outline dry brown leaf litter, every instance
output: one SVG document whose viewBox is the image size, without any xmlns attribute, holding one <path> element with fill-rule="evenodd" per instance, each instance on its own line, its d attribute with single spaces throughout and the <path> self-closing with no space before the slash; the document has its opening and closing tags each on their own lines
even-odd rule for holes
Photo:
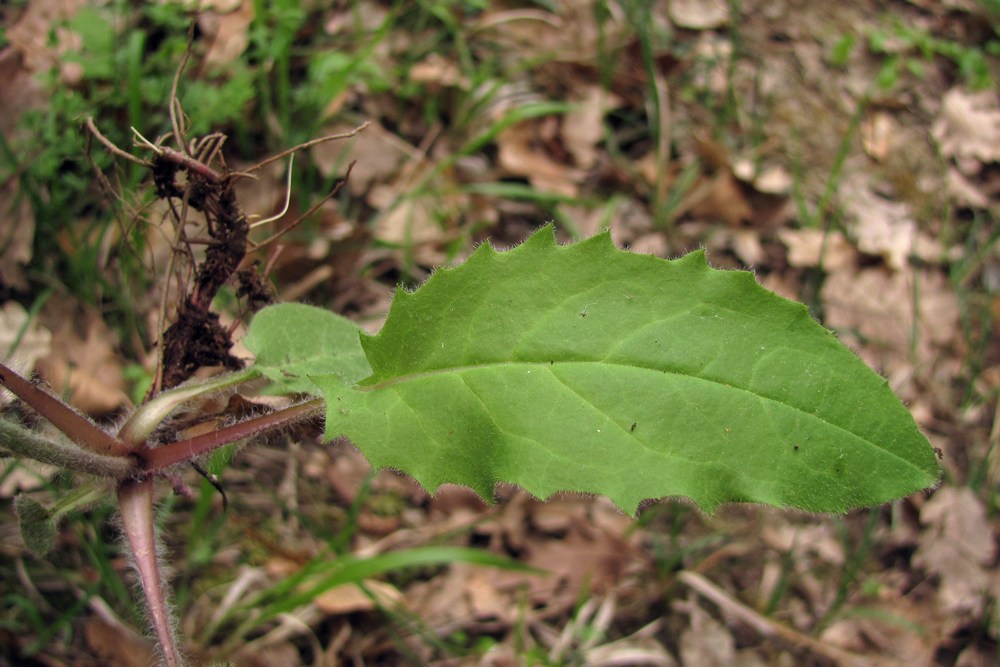
<svg viewBox="0 0 1000 667">
<path fill-rule="evenodd" d="M 970 461 L 996 443 L 993 409 L 959 411 L 965 350 L 960 301 L 946 270 L 954 249 L 945 247 L 938 207 L 929 214 L 923 203 L 946 191 L 963 211 L 981 211 L 996 204 L 1000 114 L 995 91 L 973 93 L 938 71 L 891 94 L 865 116 L 835 203 L 843 222 L 835 229 L 802 228 L 789 194 L 799 186 L 814 204 L 860 96 L 869 93 L 877 62 L 857 48 L 844 72 L 833 71 L 826 56 L 837 35 L 877 23 L 874 3 L 803 7 L 783 2 L 747 3 L 740 18 L 747 58 L 736 65 L 736 92 L 766 107 L 762 141 L 751 146 L 732 145 L 752 124 L 738 117 L 721 144 L 702 135 L 713 114 L 684 98 L 679 73 L 688 72 L 696 87 L 717 97 L 727 94 L 727 3 L 691 0 L 654 6 L 650 24 L 688 32 L 693 49 L 681 57 L 660 46 L 654 56 L 666 146 L 637 143 L 611 156 L 603 142 L 611 118 L 634 109 L 650 113 L 650 94 L 638 48 L 616 3 L 602 34 L 590 8 L 570 3 L 559 13 L 494 5 L 477 17 L 477 37 L 502 46 L 511 59 L 543 43 L 558 59 L 520 76 L 461 137 L 404 117 L 390 130 L 376 124 L 351 144 L 312 153 L 328 176 L 348 159 L 359 159 L 349 186 L 378 222 L 366 231 L 330 206 L 310 248 L 288 247 L 275 265 L 292 295 L 332 302 L 376 318 L 403 261 L 416 261 L 411 278 L 448 259 L 443 249 L 457 238 L 497 237 L 499 246 L 518 241 L 545 218 L 536 206 L 523 202 L 452 194 L 406 199 L 411 187 L 433 173 L 440 192 L 454 192 L 456 184 L 511 179 L 563 196 L 616 193 L 622 200 L 608 209 L 579 201 L 556 206 L 582 237 L 610 224 L 615 240 L 635 250 L 668 256 L 703 245 L 719 266 L 753 266 L 765 283 L 792 297 L 801 296 L 811 271 L 826 272 L 818 298 L 828 324 L 893 383 L 946 454 L 945 468 L 960 482 L 968 478 Z M 428 543 L 456 530 L 463 539 L 553 571 L 547 578 L 456 565 L 399 586 L 400 600 L 444 636 L 457 630 L 498 639 L 482 664 L 513 664 L 515 643 L 536 647 L 552 660 L 604 664 L 826 664 L 816 653 L 779 641 L 720 606 L 673 588 L 673 573 L 656 571 L 672 523 L 658 519 L 639 529 L 598 501 L 570 498 L 543 505 L 506 491 L 499 507 L 489 509 L 463 491 L 448 491 L 433 499 L 392 475 L 377 479 L 375 495 L 402 498 L 407 509 L 386 512 L 365 505 L 353 550 L 363 554 Z M 926 503 L 904 503 L 860 571 L 875 593 L 855 583 L 841 618 L 817 634 L 817 640 L 863 657 L 867 664 L 985 664 L 996 655 L 996 630 L 982 627 L 998 604 L 995 508 L 962 487 L 945 486 Z M 807 635 L 833 602 L 848 550 L 828 519 L 733 510 L 716 519 L 682 512 L 679 568 L 700 571 L 734 601 L 759 611 L 786 578 L 790 584 L 772 617 Z M 355 499 L 365 470 L 356 455 L 303 447 L 298 473 L 278 456 L 245 456 L 227 476 L 227 487 L 261 523 L 288 521 L 270 498 L 257 498 L 263 466 L 287 499 L 335 509 Z M 342 590 L 243 654 L 247 661 L 294 661 L 304 643 L 330 655 L 399 660 L 380 617 Z M 120 361 L 108 335 L 93 327 L 59 328 L 60 316 L 44 321 L 59 348 L 78 351 L 54 364 L 90 381 L 77 397 L 98 412 L 120 405 Z M 496 138 L 495 152 L 467 156 L 440 174 L 433 168 L 466 140 L 518 104 L 549 99 L 579 103 L 571 114 L 513 125 Z M 220 64 L 242 51 L 249 2 L 232 2 L 201 19 L 209 55 Z M 38 17 L 53 8 L 37 0 L 7 35 L 29 70 L 54 60 Z M 422 60 L 408 75 L 433 91 L 469 90 L 455 59 L 434 54 Z M 0 259 L 3 287 L 24 285 L 18 269 L 29 260 L 30 224 L 20 224 Z M 379 3 L 361 2 L 352 17 L 332 9 L 323 26 L 330 34 L 351 30 L 355 20 L 374 28 L 387 16 Z M 976 9 L 972 3 L 911 3 L 900 14 L 924 26 Z M 328 104 L 331 118 L 348 104 L 375 119 L 392 107 L 356 88 Z M 655 228 L 650 203 L 672 191 L 678 198 L 670 230 Z M 221 547 L 214 563 L 231 578 L 246 532 Z M 604 92 L 596 69 L 600 40 L 619 56 Z M 369 233 L 392 247 L 418 243 L 413 250 L 356 251 L 344 262 L 345 245 L 365 243 Z M 297 564 L 276 550 L 258 584 L 294 570 Z M 373 56 L 386 65 L 414 38 L 400 34 Z M 319 546 L 304 533 L 281 529 L 302 557 Z M 439 657 L 416 635 L 406 643 L 429 662 Z M 995 392 L 1000 375 L 983 372 L 978 389 Z M 608 634 L 595 644 L 580 635 L 587 623 Z M 587 601 L 585 624 L 574 621 L 574 604 Z M 848 517 L 845 530 L 856 539 L 862 519 Z M 261 189 L 282 189 L 281 169 Z M 935 150 L 948 162 L 943 173 L 933 170 Z M 995 262 L 984 261 L 982 276 L 1000 275 Z M 882 615 L 882 621 L 852 618 L 868 610 Z M 206 593 L 193 612 L 219 601 Z M 696 176 L 684 187 L 679 179 L 686 168 Z"/>
<path fill-rule="evenodd" d="M 37 370 L 58 395 L 67 395 L 70 403 L 87 413 L 97 416 L 108 415 L 130 403 L 125 391 L 121 357 L 117 350 L 116 337 L 96 311 L 92 309 L 54 299 L 48 303 L 42 317 L 50 323 L 53 339 L 59 343 L 37 365 Z"/>
</svg>

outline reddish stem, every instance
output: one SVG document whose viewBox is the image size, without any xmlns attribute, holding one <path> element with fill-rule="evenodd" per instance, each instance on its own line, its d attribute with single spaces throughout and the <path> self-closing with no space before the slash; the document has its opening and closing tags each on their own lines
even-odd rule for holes
<svg viewBox="0 0 1000 667">
<path fill-rule="evenodd" d="M 318 415 L 323 409 L 325 404 L 323 398 L 317 398 L 293 406 L 191 438 L 136 452 L 143 462 L 143 470 L 147 473 L 156 473 L 172 465 L 193 460 L 220 447 L 244 439 L 275 431 L 289 426 L 294 423 Z"/>
<path fill-rule="evenodd" d="M 91 451 L 102 455 L 123 457 L 131 454 L 133 450 L 129 445 L 101 429 L 87 418 L 56 397 L 41 389 L 6 366 L 0 363 L 0 382 L 64 433 L 75 443 Z"/>
<path fill-rule="evenodd" d="M 132 554 L 134 567 L 138 573 L 145 597 L 149 606 L 150 617 L 164 663 L 168 667 L 179 667 L 183 665 L 170 615 L 165 589 L 159 565 L 153 516 L 153 478 L 124 482 L 118 486 L 118 502 L 124 529 Z"/>
<path fill-rule="evenodd" d="M 182 168 L 198 175 L 207 181 L 213 183 L 220 183 L 224 177 L 207 165 L 183 153 L 165 146 L 159 146 L 158 149 L 162 157 L 176 164 Z"/>
</svg>

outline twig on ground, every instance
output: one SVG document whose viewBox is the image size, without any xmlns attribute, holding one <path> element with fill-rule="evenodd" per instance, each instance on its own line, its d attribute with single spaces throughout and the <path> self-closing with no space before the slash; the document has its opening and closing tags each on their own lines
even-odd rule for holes
<svg viewBox="0 0 1000 667">
<path fill-rule="evenodd" d="M 719 607 L 724 613 L 736 618 L 765 637 L 778 638 L 792 645 L 801 646 L 836 663 L 845 667 L 863 667 L 870 663 L 867 659 L 819 641 L 796 630 L 766 617 L 733 598 L 702 575 L 688 570 L 678 574 L 678 580 Z"/>
</svg>

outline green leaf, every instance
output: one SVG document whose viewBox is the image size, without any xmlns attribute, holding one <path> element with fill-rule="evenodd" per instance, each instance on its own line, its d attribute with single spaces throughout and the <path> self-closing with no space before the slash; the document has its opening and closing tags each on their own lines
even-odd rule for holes
<svg viewBox="0 0 1000 667">
<path fill-rule="evenodd" d="M 56 524 L 49 510 L 30 497 L 21 494 L 15 497 L 15 508 L 22 538 L 28 548 L 35 557 L 42 558 L 50 551 L 55 540 Z"/>
<path fill-rule="evenodd" d="M 373 373 L 357 386 L 339 376 L 314 377 L 327 401 L 327 437 L 347 435 L 375 466 L 401 469 L 432 491 L 445 482 L 467 485 L 488 498 L 498 482 L 516 483 L 542 499 L 562 490 L 606 495 L 628 512 L 650 497 L 687 496 L 709 512 L 724 502 L 753 502 L 818 511 L 839 511 L 882 503 L 933 485 L 940 474 L 934 452 L 886 383 L 809 316 L 805 307 L 761 289 L 749 272 L 711 270 L 700 251 L 673 261 L 619 251 L 605 234 L 571 246 L 557 246 L 549 226 L 512 251 L 498 253 L 485 244 L 462 266 L 439 271 L 415 293 L 399 291 L 381 333 L 361 339 Z"/>
<path fill-rule="evenodd" d="M 831 63 L 834 67 L 841 68 L 845 67 L 848 63 L 857 41 L 857 35 L 849 34 L 843 36 L 837 41 L 833 47 L 830 58 Z"/>
<path fill-rule="evenodd" d="M 50 551 L 54 543 L 60 517 L 68 512 L 79 510 L 107 498 L 107 485 L 83 482 L 57 500 L 51 508 L 42 505 L 27 495 L 21 494 L 15 497 L 14 505 L 22 538 L 28 548 L 35 557 L 42 558 Z"/>
<path fill-rule="evenodd" d="M 274 389 L 289 393 L 318 394 L 317 387 L 307 376 L 332 373 L 342 377 L 345 382 L 354 383 L 372 372 L 359 342 L 360 327 L 349 320 L 332 312 L 300 304 L 290 303 L 272 306 L 261 310 L 254 318 L 242 343 L 256 355 L 256 367 L 275 385 Z"/>
</svg>

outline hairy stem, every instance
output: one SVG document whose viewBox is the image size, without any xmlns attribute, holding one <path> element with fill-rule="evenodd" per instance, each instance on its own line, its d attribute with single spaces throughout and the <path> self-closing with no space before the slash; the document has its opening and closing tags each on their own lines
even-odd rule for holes
<svg viewBox="0 0 1000 667">
<path fill-rule="evenodd" d="M 0 383 L 33 408 L 80 446 L 100 455 L 124 457 L 132 453 L 132 447 L 99 428 L 97 425 L 65 403 L 19 375 L 5 365 L 0 364 Z"/>
<path fill-rule="evenodd" d="M 143 462 L 143 470 L 147 473 L 156 473 L 172 465 L 193 460 L 220 447 L 241 440 L 280 430 L 300 421 L 320 415 L 326 405 L 322 398 L 316 398 L 299 404 L 188 439 L 141 451 L 136 453 Z"/>
<path fill-rule="evenodd" d="M 130 457 L 102 455 L 61 440 L 57 441 L 50 440 L 24 427 L 0 418 L 0 447 L 8 450 L 18 456 L 97 476 L 119 480 L 137 473 L 136 461 Z"/>
<path fill-rule="evenodd" d="M 176 409 L 188 401 L 201 396 L 254 380 L 262 374 L 254 367 L 214 378 L 206 382 L 188 383 L 159 394 L 138 408 L 119 430 L 119 439 L 138 446 L 145 441 L 156 428 Z"/>
<path fill-rule="evenodd" d="M 159 564 L 153 516 L 153 478 L 147 478 L 142 480 L 125 482 L 118 486 L 118 502 L 125 533 L 132 554 L 134 567 L 138 573 L 144 594 L 149 607 L 150 618 L 164 664 L 168 667 L 182 667 L 183 661 L 178 647 Z"/>
</svg>

